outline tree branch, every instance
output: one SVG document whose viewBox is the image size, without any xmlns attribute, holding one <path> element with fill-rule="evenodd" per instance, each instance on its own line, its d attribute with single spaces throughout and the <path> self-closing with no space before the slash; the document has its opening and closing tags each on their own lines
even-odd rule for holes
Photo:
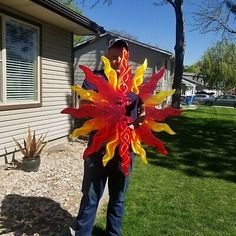
<svg viewBox="0 0 236 236">
<path fill-rule="evenodd" d="M 205 19 L 205 28 L 210 28 L 210 25 L 215 22 L 216 23 L 218 23 L 220 27 L 215 29 L 215 31 L 219 31 L 220 29 L 220 28 L 232 34 L 236 34 L 236 30 L 235 30 L 231 28 L 224 22 L 218 18 L 215 17 L 211 15 L 206 15 L 201 13 L 197 13 L 195 14 L 203 19 Z M 201 23 L 199 23 L 199 27 L 201 25 L 203 27 Z M 212 30 L 208 29 L 210 30 L 208 31 L 214 31 Z"/>
<path fill-rule="evenodd" d="M 174 1 L 170 0 L 165 0 L 168 2 L 175 8 L 176 8 L 176 3 Z"/>
<path fill-rule="evenodd" d="M 193 30 L 199 29 L 201 33 L 215 32 L 220 33 L 221 33 L 223 38 L 229 38 L 227 39 L 233 38 L 236 33 L 236 30 L 234 24 L 233 26 L 233 22 L 235 22 L 235 16 L 234 9 L 236 9 L 236 5 L 231 2 L 233 1 L 229 0 L 206 0 L 204 4 L 199 6 L 198 12 L 194 12 L 195 24 L 192 25 L 196 28 Z"/>
</svg>

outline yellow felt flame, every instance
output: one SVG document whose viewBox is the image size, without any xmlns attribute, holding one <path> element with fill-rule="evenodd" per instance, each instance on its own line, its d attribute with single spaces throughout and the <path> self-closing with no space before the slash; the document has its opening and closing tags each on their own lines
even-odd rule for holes
<svg viewBox="0 0 236 236">
<path fill-rule="evenodd" d="M 175 90 L 170 90 L 168 91 L 162 91 L 157 94 L 147 98 L 148 99 L 144 100 L 144 104 L 147 106 L 153 106 L 162 104 L 165 99 L 169 96 L 170 96 L 175 93 Z"/>
<path fill-rule="evenodd" d="M 104 127 L 104 123 L 103 119 L 99 118 L 93 118 L 95 119 L 91 119 L 85 122 L 83 126 L 74 130 L 71 134 L 71 138 L 75 138 L 80 136 L 84 136 L 88 134 L 89 133 L 94 130 L 98 130 Z"/>
<path fill-rule="evenodd" d="M 111 160 L 113 158 L 115 151 L 115 150 L 119 143 L 119 139 L 118 138 L 119 136 L 117 131 L 116 134 L 115 138 L 111 140 L 111 141 L 107 143 L 106 148 L 106 152 L 104 156 L 103 157 L 103 166 L 107 166 L 106 165 L 110 159 Z"/>
<path fill-rule="evenodd" d="M 71 86 L 71 90 L 72 90 L 79 94 L 81 100 L 86 100 L 94 102 L 99 101 L 103 100 L 102 99 L 100 95 L 93 90 L 88 90 L 84 89 L 77 85 L 75 86 Z"/>
<path fill-rule="evenodd" d="M 146 58 L 141 66 L 140 66 L 136 69 L 135 74 L 132 80 L 132 82 L 131 91 L 137 94 L 139 93 L 139 91 L 138 86 L 142 84 L 143 82 L 143 76 L 145 69 L 146 71 L 147 65 L 147 60 Z"/>
<path fill-rule="evenodd" d="M 110 62 L 106 57 L 102 56 L 102 60 L 104 64 L 104 72 L 106 76 L 108 79 L 110 85 L 115 89 L 116 89 L 117 85 L 117 74 L 115 70 L 111 68 Z"/>
<path fill-rule="evenodd" d="M 131 141 L 131 145 L 132 149 L 134 152 L 135 153 L 139 155 L 142 161 L 146 164 L 149 162 L 147 162 L 146 153 L 144 149 L 141 145 L 140 141 L 134 141 L 136 142 Z"/>
<path fill-rule="evenodd" d="M 175 133 L 169 126 L 168 124 L 164 123 L 159 123 L 152 120 L 146 120 L 146 122 L 149 128 L 156 132 L 160 132 L 164 131 L 172 135 L 176 134 Z"/>
<path fill-rule="evenodd" d="M 146 164 L 149 162 L 147 162 L 146 153 L 143 147 L 142 146 L 140 141 L 137 135 L 136 134 L 135 130 L 132 130 L 131 146 L 133 151 L 134 151 L 134 153 L 138 154 L 143 162 Z"/>
</svg>

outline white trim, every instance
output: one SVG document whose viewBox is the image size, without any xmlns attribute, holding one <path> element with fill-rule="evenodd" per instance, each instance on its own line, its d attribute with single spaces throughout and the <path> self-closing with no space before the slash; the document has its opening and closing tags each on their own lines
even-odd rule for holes
<svg viewBox="0 0 236 236">
<path fill-rule="evenodd" d="M 3 76 L 2 81 L 2 103 L 0 105 L 6 104 L 6 54 L 5 37 L 5 17 L 6 16 L 2 15 L 2 50 L 1 48 L 2 52 L 2 72 Z"/>
<path fill-rule="evenodd" d="M 182 83 L 189 86 L 194 87 L 196 87 L 196 84 L 194 84 L 185 80 L 182 79 Z"/>
<path fill-rule="evenodd" d="M 0 100 L 0 108 L 1 106 L 14 105 L 19 105 L 23 104 L 25 105 L 36 104 L 40 103 L 40 97 L 41 93 L 40 88 L 41 88 L 40 69 L 41 66 L 40 61 L 40 27 L 31 23 L 29 23 L 26 21 L 20 20 L 14 17 L 9 16 L 1 13 L 0 15 L 2 18 L 2 36 L 1 34 L 2 40 L 2 48 L 0 48 L 1 51 L 2 49 L 2 70 L 3 76 L 2 81 L 2 85 L 0 88 L 2 92 L 2 97 Z M 36 54 L 37 52 L 37 57 L 35 61 L 36 65 L 36 78 L 34 75 L 35 85 L 35 89 L 34 93 L 36 93 L 35 100 L 30 101 L 30 100 L 15 101 L 11 102 L 12 101 L 7 101 L 6 76 L 6 25 L 7 21 L 14 21 L 24 26 L 29 27 L 35 30 L 37 34 L 37 49 Z"/>
</svg>

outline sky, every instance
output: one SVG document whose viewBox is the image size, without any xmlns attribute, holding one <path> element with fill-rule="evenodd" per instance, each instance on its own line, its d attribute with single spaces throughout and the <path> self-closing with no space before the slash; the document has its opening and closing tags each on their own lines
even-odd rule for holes
<svg viewBox="0 0 236 236">
<path fill-rule="evenodd" d="M 91 7 L 97 0 L 86 0 L 84 5 L 78 0 L 77 2 L 84 15 L 101 26 L 106 30 L 111 31 L 124 31 L 136 37 L 136 40 L 144 43 L 149 44 L 174 53 L 175 37 L 175 16 L 173 7 L 169 4 L 162 6 L 154 6 L 153 4 L 154 0 L 112 0 L 112 3 L 109 7 L 108 4 L 103 4 L 104 0 L 101 0 L 95 7 L 91 8 Z M 201 34 L 197 31 L 193 31 L 192 22 L 193 22 L 192 13 L 194 9 L 194 2 L 197 3 L 201 0 L 185 0 L 183 7 L 185 26 L 185 52 L 184 65 L 191 65 L 200 60 L 206 50 L 216 42 L 216 35 L 212 34 Z"/>
</svg>

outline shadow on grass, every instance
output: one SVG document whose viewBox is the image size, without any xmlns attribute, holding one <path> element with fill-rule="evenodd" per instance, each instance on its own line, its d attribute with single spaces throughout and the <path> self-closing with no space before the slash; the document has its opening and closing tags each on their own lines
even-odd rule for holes
<svg viewBox="0 0 236 236">
<path fill-rule="evenodd" d="M 44 197 L 29 197 L 23 196 L 16 194 L 10 194 L 5 196 L 1 206 L 0 231 L 0 235 L 11 233 L 17 236 L 24 235 L 32 235 L 36 234 L 42 236 L 57 235 L 61 235 L 65 227 L 74 223 L 74 217 L 67 211 L 61 208 L 60 204 L 51 199 Z"/>
<path fill-rule="evenodd" d="M 147 155 L 150 164 L 157 165 L 162 167 L 181 171 L 190 176 L 203 177 L 208 177 L 217 178 L 233 182 L 236 182 L 236 137 L 235 122 L 223 120 L 204 118 L 197 118 L 181 116 L 166 122 L 174 129 L 177 134 L 173 136 L 162 133 L 157 136 L 164 142 L 166 147 L 169 152 L 168 157 L 157 156 L 156 150 L 149 148 L 147 151 Z"/>
<path fill-rule="evenodd" d="M 99 226 L 97 225 L 96 224 L 93 228 L 92 236 L 105 236 L 106 234 L 105 230 Z"/>
</svg>

